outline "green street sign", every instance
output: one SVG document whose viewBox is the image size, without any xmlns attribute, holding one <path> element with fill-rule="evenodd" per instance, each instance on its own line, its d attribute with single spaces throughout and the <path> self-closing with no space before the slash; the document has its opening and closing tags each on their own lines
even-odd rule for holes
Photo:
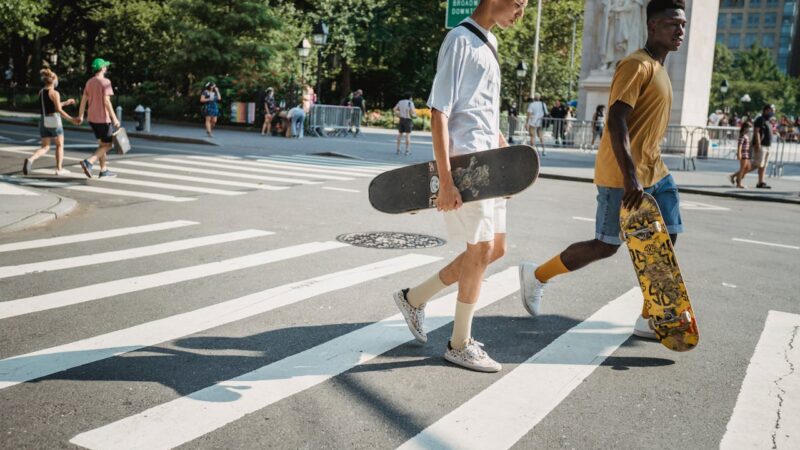
<svg viewBox="0 0 800 450">
<path fill-rule="evenodd" d="M 459 24 L 462 20 L 471 15 L 480 2 L 480 0 L 448 0 L 447 4 L 446 23 L 446 28 L 449 29 L 453 28 Z"/>
</svg>

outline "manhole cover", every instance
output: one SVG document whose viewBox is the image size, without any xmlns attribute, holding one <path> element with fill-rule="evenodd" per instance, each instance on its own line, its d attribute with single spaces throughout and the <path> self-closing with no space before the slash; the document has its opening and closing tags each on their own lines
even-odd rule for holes
<svg viewBox="0 0 800 450">
<path fill-rule="evenodd" d="M 354 246 L 383 249 L 413 249 L 430 248 L 444 245 L 447 242 L 437 237 L 413 233 L 391 232 L 367 232 L 365 233 L 350 233 L 337 236 L 337 240 Z"/>
</svg>

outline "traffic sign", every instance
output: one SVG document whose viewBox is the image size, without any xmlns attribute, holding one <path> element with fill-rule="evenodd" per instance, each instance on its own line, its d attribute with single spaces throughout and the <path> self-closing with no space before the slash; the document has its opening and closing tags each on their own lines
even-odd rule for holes
<svg viewBox="0 0 800 450">
<path fill-rule="evenodd" d="M 462 20 L 471 15 L 480 2 L 480 0 L 448 0 L 447 4 L 446 23 L 446 28 L 451 29 L 458 25 Z"/>
</svg>

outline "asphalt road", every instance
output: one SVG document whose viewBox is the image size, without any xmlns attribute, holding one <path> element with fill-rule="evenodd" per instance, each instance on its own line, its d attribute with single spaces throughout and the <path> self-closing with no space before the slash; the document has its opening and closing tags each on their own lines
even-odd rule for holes
<svg viewBox="0 0 800 450">
<path fill-rule="evenodd" d="M 682 195 L 685 232 L 676 249 L 701 327 L 701 344 L 690 353 L 674 353 L 656 343 L 629 336 L 638 309 L 635 277 L 625 252 L 548 284 L 541 317 L 531 319 L 521 307 L 514 268 L 522 260 L 544 261 L 572 242 L 592 238 L 595 190 L 591 184 L 543 179 L 509 202 L 507 255 L 491 267 L 472 333 L 504 368 L 499 374 L 480 374 L 457 368 L 441 359 L 451 330 L 453 287 L 429 307 L 429 343 L 418 346 L 398 318 L 390 293 L 427 278 L 462 250 L 458 244 L 411 250 L 378 250 L 336 244 L 340 234 L 376 231 L 412 232 L 447 238 L 437 212 L 390 217 L 373 211 L 367 201 L 368 180 L 388 164 L 292 156 L 334 150 L 348 141 L 313 139 L 288 142 L 267 138 L 259 163 L 249 147 L 134 142 L 136 151 L 112 163 L 122 179 L 179 185 L 172 187 L 74 179 L 61 186 L 40 187 L 78 200 L 77 211 L 46 226 L 0 236 L 0 448 L 162 448 L 390 448 L 400 446 L 434 448 L 660 448 L 678 445 L 694 448 L 744 447 L 739 423 L 748 423 L 757 448 L 797 448 L 800 426 L 797 331 L 799 319 L 800 209 L 793 205 Z M 36 137 L 34 128 L 0 126 L 0 173 L 18 173 L 26 136 Z M 133 230 L 117 236 L 77 236 L 72 243 L 32 241 L 168 223 L 153 231 Z M 785 358 L 744 380 L 751 360 L 779 350 Z M 794 335 L 773 337 L 765 321 L 776 318 L 778 311 Z M 68 145 L 68 165 L 84 157 L 89 149 Z M 755 402 L 748 396 L 761 385 L 779 389 Z M 70 133 L 67 145 L 91 144 L 89 134 Z M 130 192 L 157 194 L 157 198 L 131 197 Z M 392 149 L 391 137 L 375 146 Z M 227 194 L 179 189 L 216 189 Z M 37 169 L 53 165 L 44 158 Z M 327 174 L 349 179 L 323 179 Z"/>
</svg>

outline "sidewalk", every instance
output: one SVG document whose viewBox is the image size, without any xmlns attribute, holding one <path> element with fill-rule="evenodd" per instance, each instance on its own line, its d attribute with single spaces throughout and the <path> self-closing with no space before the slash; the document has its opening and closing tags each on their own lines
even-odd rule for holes
<svg viewBox="0 0 800 450">
<path fill-rule="evenodd" d="M 44 224 L 68 214 L 77 206 L 77 202 L 69 198 L 58 196 L 46 190 L 26 188 L 18 184 L 20 180 L 18 178 L 6 175 L 0 175 L 0 233 L 17 231 L 38 225 Z"/>
</svg>

